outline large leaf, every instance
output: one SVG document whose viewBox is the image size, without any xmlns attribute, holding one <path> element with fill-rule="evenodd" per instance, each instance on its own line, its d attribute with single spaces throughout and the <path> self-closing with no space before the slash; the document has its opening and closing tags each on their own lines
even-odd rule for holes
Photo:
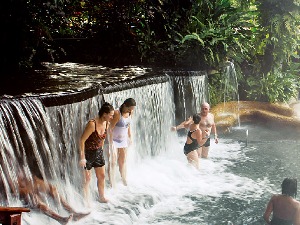
<svg viewBox="0 0 300 225">
<path fill-rule="evenodd" d="M 203 46 L 204 46 L 204 42 L 197 33 L 194 33 L 184 36 L 183 40 L 182 38 L 182 43 L 186 42 L 187 41 L 195 40 L 201 44 Z"/>
</svg>

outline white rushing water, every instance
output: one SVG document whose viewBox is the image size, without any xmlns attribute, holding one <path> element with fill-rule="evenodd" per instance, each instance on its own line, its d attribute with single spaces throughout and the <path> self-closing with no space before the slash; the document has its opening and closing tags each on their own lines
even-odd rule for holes
<svg viewBox="0 0 300 225">
<path fill-rule="evenodd" d="M 166 152 L 160 154 L 152 158 L 147 158 L 137 162 L 129 160 L 128 165 L 128 187 L 123 186 L 119 177 L 116 189 L 112 189 L 106 188 L 107 198 L 111 201 L 107 204 L 97 203 L 95 195 L 95 200 L 90 208 L 86 208 L 82 205 L 81 196 L 69 196 L 68 200 L 80 211 L 91 211 L 91 214 L 79 221 L 70 224 L 84 224 L 88 225 L 105 224 L 109 225 L 152 224 L 176 225 L 193 224 L 208 224 L 204 219 L 212 212 L 208 209 L 203 208 L 203 215 L 194 215 L 194 211 L 207 201 L 207 197 L 218 199 L 224 197 L 244 200 L 248 198 L 252 200 L 259 199 L 265 190 L 262 187 L 268 186 L 268 180 L 253 180 L 246 177 L 236 175 L 227 168 L 233 165 L 233 161 L 245 160 L 245 156 L 241 149 L 241 145 L 237 143 L 232 142 L 227 143 L 222 141 L 217 145 L 212 143 L 209 159 L 201 160 L 201 170 L 199 171 L 188 165 L 183 150 L 183 138 L 179 138 L 174 134 L 170 133 L 173 139 L 172 143 Z M 58 224 L 57 222 L 37 212 L 33 212 L 23 214 L 24 224 L 37 225 L 42 221 L 46 224 Z M 133 147 L 129 149 L 129 158 L 133 156 L 135 151 L 141 150 Z M 96 183 L 92 181 L 92 188 L 95 194 L 97 192 Z M 192 223 L 186 223 L 185 221 L 191 219 Z M 180 222 L 182 218 L 184 222 Z"/>
<path fill-rule="evenodd" d="M 102 103 L 102 96 L 96 96 L 81 102 L 62 106 L 43 108 L 38 101 L 32 101 L 38 105 L 37 109 L 25 109 L 33 115 L 37 113 L 42 122 L 36 123 L 25 120 L 28 138 L 33 142 L 31 147 L 43 166 L 42 170 L 43 174 L 51 174 L 51 180 L 73 208 L 80 212 L 91 212 L 88 216 L 78 221 L 73 221 L 69 224 L 78 225 L 82 224 L 89 225 L 103 224 L 108 225 L 151 225 L 224 224 L 231 224 L 230 220 L 240 217 L 239 205 L 247 207 L 260 198 L 266 192 L 271 192 L 272 187 L 267 177 L 263 178 L 251 178 L 235 171 L 241 162 L 252 161 L 247 154 L 255 149 L 244 148 L 244 144 L 231 139 L 220 137 L 220 144 L 211 143 L 211 148 L 208 159 L 200 159 L 201 168 L 199 172 L 189 165 L 183 152 L 185 137 L 179 137 L 176 132 L 171 132 L 169 128 L 175 124 L 174 90 L 170 81 L 104 94 L 104 99 L 118 108 L 126 98 L 132 97 L 138 102 L 134 112 L 132 125 L 133 143 L 129 148 L 127 166 L 128 186 L 123 186 L 119 174 L 117 173 L 117 186 L 114 190 L 107 186 L 105 190 L 109 203 L 105 204 L 97 202 L 97 187 L 94 172 L 91 184 L 93 202 L 88 208 L 83 204 L 82 189 L 82 169 L 78 165 L 78 144 L 79 138 L 88 120 L 96 116 Z M 39 225 L 44 224 L 55 225 L 60 224 L 33 208 L 30 213 L 22 213 L 22 225 Z M 9 185 L 5 180 L 7 169 L 12 169 L 11 178 L 15 179 L 14 165 L 9 167 L 8 159 L 4 156 L 8 138 L 5 122 L 0 124 L 2 131 L 1 141 L 2 145 L 1 156 L 6 160 L 1 164 L 1 177 L 7 190 Z M 55 211 L 64 216 L 70 215 L 60 205 L 56 205 L 48 196 L 44 196 L 45 202 Z M 196 92 L 203 90 L 204 80 L 198 81 L 193 77 L 185 81 L 191 83 L 192 89 Z M 205 95 L 198 95 L 196 104 L 191 96 L 186 96 L 185 102 L 200 108 L 199 99 L 205 100 Z M 9 200 L 9 206 L 23 206 L 23 201 L 12 197 L 7 193 Z M 34 135 L 37 124 L 45 130 L 45 134 Z M 7 115 L 0 121 L 15 120 L 8 116 L 13 113 L 2 108 Z M 11 142 L 7 151 L 13 151 L 14 146 Z M 20 135 L 19 131 L 14 131 L 16 141 Z M 49 155 L 46 161 L 39 155 Z M 26 117 L 19 108 L 22 120 Z M 13 162 L 17 163 L 18 159 L 13 157 Z M 218 218 L 227 214 L 227 218 Z M 35 142 L 41 143 L 37 148 Z"/>
</svg>

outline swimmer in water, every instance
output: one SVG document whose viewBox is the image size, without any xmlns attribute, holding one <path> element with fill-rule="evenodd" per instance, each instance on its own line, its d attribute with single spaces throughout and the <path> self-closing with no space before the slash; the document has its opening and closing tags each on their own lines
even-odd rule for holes
<svg viewBox="0 0 300 225">
<path fill-rule="evenodd" d="M 185 128 L 189 130 L 187 136 L 186 142 L 184 146 L 184 154 L 186 155 L 188 162 L 192 164 L 197 169 L 199 169 L 199 159 L 197 151 L 207 140 L 208 138 L 206 131 L 203 135 L 199 125 L 200 123 L 201 117 L 199 114 L 195 114 L 194 116 L 193 114 L 193 123 L 189 124 L 187 123 L 184 125 L 182 124 L 176 127 L 175 126 L 175 130 L 179 130 L 180 129 Z"/>
<path fill-rule="evenodd" d="M 202 133 L 206 133 L 209 137 L 206 141 L 203 146 L 202 146 L 197 150 L 198 156 L 198 157 L 207 158 L 210 146 L 211 135 L 213 132 L 214 136 L 214 140 L 217 145 L 219 141 L 218 138 L 216 125 L 214 120 L 214 116 L 213 114 L 209 112 L 210 108 L 210 106 L 207 102 L 203 102 L 201 106 L 201 112 L 198 114 L 201 116 L 200 127 Z M 180 125 L 185 126 L 185 125 L 193 123 L 192 116 L 185 121 L 180 124 Z M 174 126 L 170 129 L 175 130 Z"/>
<path fill-rule="evenodd" d="M 300 202 L 295 199 L 297 192 L 297 180 L 290 178 L 285 178 L 282 183 L 281 188 L 282 186 L 282 194 L 277 194 L 272 196 L 268 203 L 263 217 L 267 224 L 272 225 L 300 225 Z M 270 222 L 270 217 L 271 213 L 273 213 L 271 221 Z"/>
</svg>

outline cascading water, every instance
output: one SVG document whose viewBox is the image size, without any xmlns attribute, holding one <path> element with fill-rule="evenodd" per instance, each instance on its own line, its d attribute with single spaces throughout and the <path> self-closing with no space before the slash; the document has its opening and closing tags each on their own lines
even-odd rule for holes
<svg viewBox="0 0 300 225">
<path fill-rule="evenodd" d="M 224 94 L 223 98 L 224 106 L 225 108 L 226 102 L 231 101 L 236 101 L 238 102 L 236 112 L 237 119 L 238 123 L 238 127 L 240 127 L 239 105 L 239 98 L 238 85 L 237 76 L 235 68 L 234 63 L 230 61 L 226 61 L 224 66 L 222 74 L 223 82 L 223 88 Z"/>
<path fill-rule="evenodd" d="M 165 83 L 153 84 L 136 88 L 129 89 L 122 91 L 114 92 L 104 95 L 104 99 L 112 104 L 116 109 L 121 106 L 121 105 L 126 98 L 133 97 L 136 101 L 137 105 L 134 111 L 132 129 L 132 135 L 134 139 L 134 144 L 133 148 L 139 149 L 137 159 L 145 157 L 158 156 L 161 152 L 165 152 L 169 142 L 169 132 L 165 131 L 174 124 L 174 108 L 173 89 L 170 82 L 163 82 Z"/>
<path fill-rule="evenodd" d="M 157 83 L 147 80 L 146 84 L 122 87 L 117 90 L 105 92 L 103 96 L 97 95 L 80 102 L 58 106 L 44 107 L 40 100 L 32 98 L 1 100 L 0 108 L 1 112 L 0 123 L 1 134 L 0 145 L 1 150 L 0 172 L 1 184 L 5 193 L 1 192 L 1 204 L 8 206 L 22 206 L 22 201 L 10 194 L 10 179 L 16 188 L 17 165 L 23 162 L 29 177 L 33 173 L 39 172 L 43 178 L 57 185 L 60 192 L 74 208 L 80 211 L 92 211 L 87 217 L 70 223 L 76 225 L 82 224 L 91 225 L 101 224 L 106 225 L 171 225 L 206 224 L 223 225 L 231 223 L 236 225 L 253 224 L 262 224 L 262 214 L 271 192 L 277 189 L 275 185 L 290 169 L 286 164 L 290 166 L 298 163 L 294 159 L 299 158 L 296 151 L 299 144 L 289 141 L 289 155 L 285 154 L 281 157 L 279 167 L 275 156 L 282 154 L 283 144 L 275 154 L 269 151 L 275 149 L 281 143 L 275 143 L 271 146 L 253 146 L 252 140 L 270 138 L 270 131 L 260 132 L 257 127 L 248 126 L 249 131 L 249 143 L 246 149 L 230 132 L 228 137 L 220 135 L 219 145 L 212 143 L 209 158 L 200 160 L 200 172 L 188 165 L 183 149 L 185 138 L 178 136 L 169 129 L 175 122 L 176 107 L 184 107 L 175 98 L 176 93 L 187 93 L 187 85 L 173 85 L 182 82 L 190 83 L 192 87 L 189 95 L 185 95 L 184 101 L 196 107 L 192 111 L 199 111 L 201 101 L 206 100 L 206 94 L 195 97 L 197 92 L 205 93 L 203 77 L 191 76 L 179 79 L 171 76 Z M 91 185 L 94 200 L 89 208 L 84 206 L 82 196 L 82 169 L 78 165 L 78 141 L 87 121 L 95 116 L 104 100 L 110 102 L 117 108 L 127 97 L 133 97 L 137 103 L 132 123 L 133 145 L 129 148 L 128 173 L 128 186 L 124 186 L 118 177 L 116 190 L 106 187 L 106 196 L 110 201 L 107 205 L 96 202 L 97 196 L 96 180 L 93 174 Z M 22 225 L 58 225 L 59 223 L 36 210 L 22 214 Z M 63 209 L 45 197 L 48 204 L 62 215 L 68 215 Z M 193 112 L 183 109 L 187 113 L 181 119 Z M 275 140 L 282 136 L 282 129 Z M 300 174 L 300 167 L 293 173 Z M 278 173 L 274 177 L 274 168 Z"/>
<path fill-rule="evenodd" d="M 234 63 L 230 61 L 228 61 L 225 63 L 224 70 L 224 93 L 224 104 L 226 101 L 230 101 L 234 100 L 239 101 L 238 87 L 237 76 L 235 68 Z"/>
<path fill-rule="evenodd" d="M 55 169 L 55 163 L 57 151 L 53 151 L 53 134 L 46 115 L 44 107 L 40 101 L 36 99 L 28 99 L 9 99 L 2 101 L 0 105 L 1 115 L 0 124 L 1 134 L 0 138 L 1 168 L 1 180 L 5 188 L 6 192 L 2 193 L 1 203 L 5 205 L 5 199 L 10 206 L 12 198 L 9 191 L 11 184 L 17 185 L 17 177 L 18 165 L 22 164 L 26 168 L 34 168 L 38 174 L 46 180 L 48 176 L 56 180 L 57 176 L 57 172 Z"/>
<path fill-rule="evenodd" d="M 57 157 L 58 161 L 63 161 L 63 163 L 59 163 L 55 165 L 56 171 L 57 169 L 61 177 L 63 177 L 68 180 L 71 179 L 70 183 L 71 182 L 78 184 L 82 182 L 82 174 L 81 168 L 78 167 L 79 145 L 79 140 L 86 125 L 88 120 L 96 117 L 101 106 L 104 101 L 102 95 L 98 95 L 84 101 L 66 105 L 47 107 L 46 110 L 46 114 L 48 115 L 48 119 L 54 138 L 54 144 L 55 142 L 54 150 L 58 155 Z M 81 186 L 76 185 L 77 189 Z"/>
<path fill-rule="evenodd" d="M 173 72 L 168 72 L 174 78 L 173 81 L 175 105 L 176 123 L 179 123 L 186 119 L 190 116 L 197 112 L 199 112 L 201 107 L 201 103 L 208 100 L 207 95 L 208 97 L 207 88 L 207 78 L 206 74 L 201 71 L 190 71 L 186 72 L 178 71 Z"/>
<path fill-rule="evenodd" d="M 2 115 L 1 120 L 2 145 L 1 152 L 2 159 L 1 170 L 1 180 L 6 191 L 1 199 L 1 204 L 13 206 L 21 204 L 18 200 L 11 196 L 9 179 L 13 185 L 17 185 L 17 177 L 18 169 L 17 165 L 21 163 L 22 167 L 28 172 L 27 177 L 32 181 L 32 174 L 37 175 L 44 179 L 55 183 L 63 194 L 67 196 L 69 201 L 73 201 L 71 196 L 78 196 L 81 191 L 82 175 L 78 163 L 78 141 L 86 123 L 89 119 L 95 117 L 103 101 L 102 96 L 99 95 L 81 102 L 59 106 L 44 107 L 39 99 L 33 98 L 9 99 L 6 101 L 1 102 Z M 174 142 L 174 134 L 169 132 L 170 127 L 175 124 L 175 114 L 173 82 L 170 77 L 163 82 L 104 94 L 105 100 L 112 103 L 115 107 L 119 106 L 127 97 L 134 97 L 137 103 L 132 126 L 134 141 L 134 145 L 130 148 L 139 150 L 137 151 L 132 150 L 131 159 L 132 163 L 140 162 L 146 158 L 156 157 L 167 152 L 171 149 L 170 145 Z M 194 105 L 198 103 L 192 103 L 192 97 L 196 90 L 200 90 L 204 92 L 204 84 L 203 79 L 195 76 L 190 76 L 185 78 L 192 88 L 192 93 L 188 98 L 190 103 Z M 51 204 L 51 200 L 47 200 L 48 204 Z M 180 87 L 182 92 L 185 87 Z M 77 199 L 82 203 L 82 198 Z M 197 102 L 199 98 L 195 98 Z"/>
</svg>

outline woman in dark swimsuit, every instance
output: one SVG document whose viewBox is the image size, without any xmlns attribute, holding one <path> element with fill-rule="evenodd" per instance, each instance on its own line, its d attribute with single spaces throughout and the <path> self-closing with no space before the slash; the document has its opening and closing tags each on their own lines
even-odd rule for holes
<svg viewBox="0 0 300 225">
<path fill-rule="evenodd" d="M 114 113 L 114 107 L 108 103 L 104 103 L 99 111 L 97 118 L 93 119 L 88 122 L 80 140 L 80 166 L 84 167 L 85 169 L 84 175 L 85 179 L 84 188 L 84 193 L 87 200 L 89 200 L 89 185 L 91 178 L 91 169 L 94 167 L 97 179 L 97 183 L 99 196 L 99 201 L 104 203 L 108 202 L 104 195 L 105 177 L 105 163 L 103 153 L 103 148 L 104 142 L 106 138 L 107 130 L 109 122 L 113 117 Z"/>
<path fill-rule="evenodd" d="M 295 199 L 297 192 L 297 179 L 285 178 L 282 184 L 282 194 L 273 195 L 268 204 L 264 214 L 264 219 L 267 224 L 274 225 L 300 225 L 300 203 Z M 273 212 L 272 220 L 270 222 L 270 216 Z"/>
<path fill-rule="evenodd" d="M 199 169 L 199 160 L 198 156 L 197 151 L 206 141 L 208 137 L 206 135 L 203 139 L 202 136 L 202 132 L 199 126 L 201 119 L 200 115 L 199 114 L 195 114 L 194 116 L 193 114 L 193 123 L 184 125 L 182 124 L 178 126 L 175 127 L 175 130 L 182 129 L 180 128 L 185 128 L 189 130 L 187 135 L 187 139 L 184 148 L 184 153 L 187 157 L 188 162 L 190 163 L 198 169 Z"/>
</svg>

